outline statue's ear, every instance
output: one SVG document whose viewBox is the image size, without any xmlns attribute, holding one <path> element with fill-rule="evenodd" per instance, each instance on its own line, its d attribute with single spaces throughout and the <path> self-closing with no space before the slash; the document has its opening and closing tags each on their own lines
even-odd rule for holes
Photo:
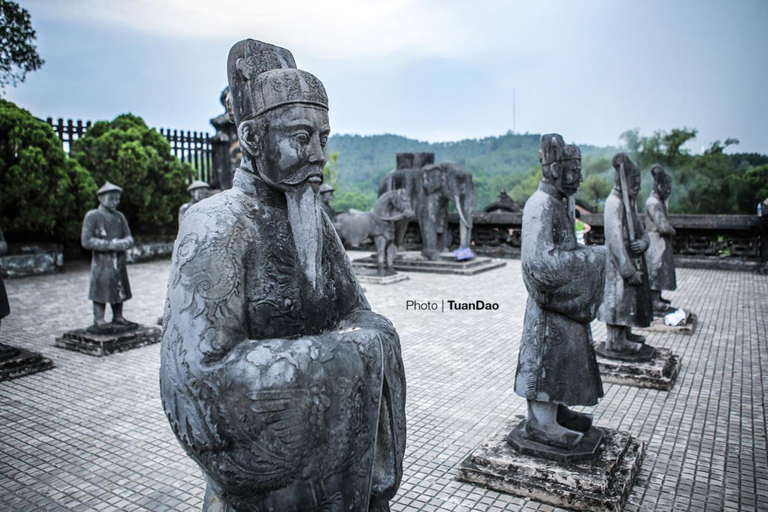
<svg viewBox="0 0 768 512">
<path fill-rule="evenodd" d="M 560 169 L 559 162 L 554 162 L 550 164 L 550 174 L 553 179 L 558 179 L 560 175 Z"/>
<path fill-rule="evenodd" d="M 248 120 L 242 122 L 238 127 L 238 137 L 241 145 L 246 152 L 255 157 L 259 157 L 263 146 L 263 142 L 262 138 L 264 134 L 262 130 L 258 129 L 256 121 L 252 120 Z"/>
</svg>

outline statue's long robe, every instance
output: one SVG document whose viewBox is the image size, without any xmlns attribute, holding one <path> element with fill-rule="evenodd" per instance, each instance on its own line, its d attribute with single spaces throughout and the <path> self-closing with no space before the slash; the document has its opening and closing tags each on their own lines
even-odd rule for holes
<svg viewBox="0 0 768 512">
<path fill-rule="evenodd" d="M 405 440 L 405 386 L 398 334 L 387 319 L 371 311 L 330 221 L 323 213 L 321 274 L 325 281 L 315 294 L 300 266 L 285 208 L 259 178 L 238 169 L 233 188 L 192 206 L 184 217 L 174 250 L 164 320 L 161 356 L 161 394 L 165 411 L 182 446 L 206 473 L 209 493 L 238 511 L 368 511 L 370 503 L 382 503 L 392 497 L 400 484 Z"/>
<path fill-rule="evenodd" d="M 567 213 L 566 206 L 550 184 L 542 183 L 526 203 L 523 214 L 521 259 L 524 282 L 529 294 L 527 303 L 515 382 L 515 392 L 526 399 L 570 405 L 596 405 L 603 392 L 602 384 L 594 351 L 590 323 L 594 318 L 602 296 L 605 259 L 605 249 L 597 246 L 583 246 L 576 243 L 574 223 Z"/>
<path fill-rule="evenodd" d="M 132 297 L 127 270 L 126 251 L 114 251 L 106 249 L 111 240 L 132 237 L 127 221 L 120 211 L 111 211 L 100 205 L 97 209 L 91 210 L 85 215 L 81 236 L 82 247 L 92 252 L 91 276 L 88 299 L 95 302 L 114 304 L 123 303 Z"/>
<path fill-rule="evenodd" d="M 645 254 L 648 271 L 650 288 L 657 291 L 676 289 L 676 273 L 672 241 L 670 237 L 673 229 L 669 222 L 666 204 L 653 192 L 647 200 L 645 205 L 646 215 L 646 224 L 650 245 Z"/>
<path fill-rule="evenodd" d="M 644 255 L 634 255 L 631 251 L 626 217 L 620 191 L 614 188 L 606 200 L 604 214 L 605 245 L 608 249 L 608 256 L 603 302 L 598 313 L 598 319 L 606 324 L 635 327 L 647 327 L 653 319 L 652 304 Z M 632 204 L 630 221 L 634 226 L 635 239 L 651 243 L 637 214 L 636 209 Z M 637 269 L 643 273 L 643 279 L 641 285 L 630 285 L 627 280 Z"/>
</svg>

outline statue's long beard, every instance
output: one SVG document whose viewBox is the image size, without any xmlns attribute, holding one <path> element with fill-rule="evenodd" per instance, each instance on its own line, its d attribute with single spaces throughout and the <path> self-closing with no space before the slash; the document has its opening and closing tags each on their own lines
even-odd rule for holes
<svg viewBox="0 0 768 512">
<path fill-rule="evenodd" d="M 317 207 L 317 196 L 311 185 L 305 183 L 285 191 L 289 221 L 295 246 L 302 269 L 310 285 L 310 293 L 322 293 L 324 278 L 322 274 L 323 230 L 322 218 Z"/>
</svg>

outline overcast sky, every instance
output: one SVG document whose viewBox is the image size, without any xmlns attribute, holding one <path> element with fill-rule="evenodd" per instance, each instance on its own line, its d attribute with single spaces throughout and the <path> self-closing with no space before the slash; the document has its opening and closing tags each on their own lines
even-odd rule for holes
<svg viewBox="0 0 768 512">
<path fill-rule="evenodd" d="M 448 141 L 502 134 L 513 128 L 513 88 L 516 96 L 516 132 L 560 132 L 569 141 L 599 145 L 615 145 L 624 130 L 638 127 L 643 134 L 680 127 L 699 129 L 693 150 L 733 136 L 742 142 L 734 150 L 768 153 L 768 0 L 519 1 L 501 0 L 288 0 L 119 0 L 22 0 L 38 36 L 38 50 L 46 65 L 4 96 L 42 118 L 111 119 L 125 111 L 141 116 L 152 126 L 213 132 L 208 120 L 222 112 L 218 97 L 226 82 L 226 59 L 230 45 L 243 38 L 259 39 L 290 49 L 299 66 L 323 80 L 330 98 L 332 130 L 337 133 L 375 134 L 392 133 L 427 141 Z"/>
</svg>

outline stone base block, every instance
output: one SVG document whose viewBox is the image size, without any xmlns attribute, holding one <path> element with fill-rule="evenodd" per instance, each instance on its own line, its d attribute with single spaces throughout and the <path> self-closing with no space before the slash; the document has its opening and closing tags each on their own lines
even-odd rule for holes
<svg viewBox="0 0 768 512">
<path fill-rule="evenodd" d="M 600 427 L 604 437 L 592 460 L 569 463 L 558 462 L 519 453 L 504 440 L 507 435 L 521 419 L 517 418 L 506 423 L 489 441 L 482 445 L 463 461 L 458 471 L 459 480 L 477 484 L 497 491 L 524 497 L 566 509 L 617 512 L 623 509 L 645 454 L 645 444 L 635 439 L 628 433 Z"/>
<path fill-rule="evenodd" d="M 684 324 L 677 326 L 669 326 L 664 323 L 664 317 L 656 317 L 648 328 L 642 328 L 647 331 L 664 333 L 668 333 L 692 335 L 695 331 L 698 321 L 697 314 L 691 313 Z"/>
<path fill-rule="evenodd" d="M 120 352 L 160 342 L 161 336 L 161 329 L 157 327 L 140 325 L 135 328 L 127 331 L 115 333 L 99 333 L 89 332 L 86 328 L 67 332 L 55 340 L 55 346 L 95 356 L 105 356 L 116 352 Z"/>
<path fill-rule="evenodd" d="M 652 360 L 643 362 L 604 358 L 598 354 L 597 358 L 600 374 L 603 382 L 613 383 L 668 391 L 672 388 L 680 369 L 679 357 L 667 349 L 656 347 Z"/>
<path fill-rule="evenodd" d="M 379 276 L 377 269 L 371 268 L 353 263 L 353 268 L 355 272 L 358 282 L 368 284 L 387 285 L 409 280 L 409 277 L 402 274 L 395 273 L 391 275 Z"/>
<path fill-rule="evenodd" d="M 0 360 L 0 382 L 55 368 L 52 361 L 38 353 L 21 348 L 13 347 L 15 351 L 11 356 Z"/>
<path fill-rule="evenodd" d="M 420 252 L 408 251 L 397 255 L 393 264 L 395 271 L 405 271 L 463 275 L 470 276 L 505 266 L 505 261 L 484 257 L 476 257 L 470 260 L 457 261 L 453 253 L 442 253 L 437 260 L 430 260 L 423 257 Z M 353 261 L 354 267 L 377 268 L 377 263 L 375 255 L 367 258 L 359 258 Z"/>
</svg>

